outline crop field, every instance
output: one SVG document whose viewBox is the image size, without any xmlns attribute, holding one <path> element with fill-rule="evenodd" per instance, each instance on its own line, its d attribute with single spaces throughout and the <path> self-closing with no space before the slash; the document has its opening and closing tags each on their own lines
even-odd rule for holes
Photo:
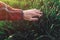
<svg viewBox="0 0 60 40">
<path fill-rule="evenodd" d="M 39 20 L 36 22 L 32 22 L 24 20 L 16 21 L 0 21 L 0 40 L 60 40 L 60 0 L 0 0 L 0 1 L 4 2 L 12 7 L 24 10 L 33 9 L 35 8 L 42 11 L 43 12 L 43 16 L 40 20 L 40 17 Z"/>
</svg>

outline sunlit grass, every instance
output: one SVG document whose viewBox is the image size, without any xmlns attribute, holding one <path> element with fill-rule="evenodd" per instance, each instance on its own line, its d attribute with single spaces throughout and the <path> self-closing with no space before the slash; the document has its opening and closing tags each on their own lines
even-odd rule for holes
<svg viewBox="0 0 60 40">
<path fill-rule="evenodd" d="M 41 23 L 46 26 L 45 27 L 49 27 L 49 30 L 52 30 L 50 32 L 53 31 L 54 28 L 55 26 L 57 27 L 57 26 L 60 26 L 60 0 L 0 0 L 1 1 L 5 2 L 6 4 L 10 5 L 11 7 L 14 7 L 14 8 L 19 8 L 19 9 L 27 10 L 27 9 L 33 9 L 35 8 L 41 10 L 43 13 L 44 14 L 44 17 L 42 18 Z M 2 21 L 0 22 L 0 28 L 3 28 L 5 25 L 8 25 L 8 28 L 13 29 L 13 26 L 12 26 L 13 22 L 10 23 L 9 21 L 8 24 L 6 24 L 6 22 L 5 21 Z M 28 26 L 31 27 L 31 25 L 29 25 L 29 22 L 27 24 L 25 23 L 23 25 L 26 25 L 25 27 L 28 27 Z M 18 25 L 20 25 L 19 23 L 21 22 L 18 22 Z M 17 25 L 17 24 L 14 24 L 14 25 Z M 36 26 L 37 24 L 35 25 Z M 45 24 L 44 24 L 45 23 Z M 28 24 L 28 25 L 27 25 Z M 33 24 L 34 25 L 34 24 Z M 39 26 L 39 25 L 38 25 Z"/>
</svg>

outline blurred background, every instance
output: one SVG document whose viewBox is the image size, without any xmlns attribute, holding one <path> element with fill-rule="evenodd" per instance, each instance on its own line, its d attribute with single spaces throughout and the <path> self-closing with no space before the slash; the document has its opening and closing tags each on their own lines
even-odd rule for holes
<svg viewBox="0 0 60 40">
<path fill-rule="evenodd" d="M 60 40 L 60 0 L 0 0 L 1 1 L 11 6 L 12 7 L 24 10 L 30 9 L 34 9 L 34 8 L 38 9 L 42 11 L 44 15 L 43 16 L 40 20 L 40 17 L 39 20 L 36 22 L 31 22 L 24 20 L 19 21 L 21 20 L 18 21 L 0 21 L 0 40 Z"/>
</svg>

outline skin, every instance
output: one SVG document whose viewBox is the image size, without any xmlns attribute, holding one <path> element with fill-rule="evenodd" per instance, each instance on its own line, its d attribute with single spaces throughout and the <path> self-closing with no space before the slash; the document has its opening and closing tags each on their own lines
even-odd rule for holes
<svg viewBox="0 0 60 40">
<path fill-rule="evenodd" d="M 24 13 L 24 19 L 29 21 L 37 21 L 38 20 L 38 18 L 36 18 L 34 16 L 38 16 L 38 17 L 41 17 L 43 15 L 41 11 L 36 9 L 25 10 L 23 12 Z M 33 17 L 34 17 L 34 18 Z"/>
<path fill-rule="evenodd" d="M 38 20 L 38 18 L 35 18 L 35 16 L 41 17 L 43 15 L 41 11 L 36 9 L 23 10 L 23 18 L 24 20 L 28 20 L 28 21 L 37 21 Z M 11 6 L 8 5 L 3 2 L 0 1 L 0 10 L 1 8 L 7 12 L 12 13 L 15 12 L 16 13 L 17 11 L 20 11 L 21 9 L 16 9 L 11 7 Z M 34 17 L 34 18 L 33 18 Z"/>
</svg>

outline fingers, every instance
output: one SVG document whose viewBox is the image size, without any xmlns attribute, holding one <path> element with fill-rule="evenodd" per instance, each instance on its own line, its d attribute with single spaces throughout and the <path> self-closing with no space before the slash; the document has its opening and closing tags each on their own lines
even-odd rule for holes
<svg viewBox="0 0 60 40">
<path fill-rule="evenodd" d="M 43 15 L 41 14 L 37 14 L 36 12 L 36 16 L 41 17 Z"/>
<path fill-rule="evenodd" d="M 44 12 L 41 11 L 36 9 L 33 10 L 37 13 L 41 13 L 40 14 Z"/>
<path fill-rule="evenodd" d="M 27 10 L 23 11 L 24 13 L 24 19 L 26 20 L 33 21 L 37 21 L 39 19 L 36 17 L 42 17 L 43 13 L 39 10 L 35 9 L 30 9 L 32 10 Z"/>
<path fill-rule="evenodd" d="M 30 18 L 29 21 L 37 21 L 39 19 L 37 18 Z"/>
<path fill-rule="evenodd" d="M 32 17 L 36 16 L 41 17 L 43 15 L 35 12 L 33 14 L 32 12 Z"/>
<path fill-rule="evenodd" d="M 36 8 L 34 11 L 39 14 L 40 14 L 44 13 L 39 10 L 36 10 Z"/>
<path fill-rule="evenodd" d="M 44 13 L 39 10 L 35 9 L 34 9 L 32 13 L 34 17 L 35 16 L 41 17 L 43 14 Z"/>
</svg>

